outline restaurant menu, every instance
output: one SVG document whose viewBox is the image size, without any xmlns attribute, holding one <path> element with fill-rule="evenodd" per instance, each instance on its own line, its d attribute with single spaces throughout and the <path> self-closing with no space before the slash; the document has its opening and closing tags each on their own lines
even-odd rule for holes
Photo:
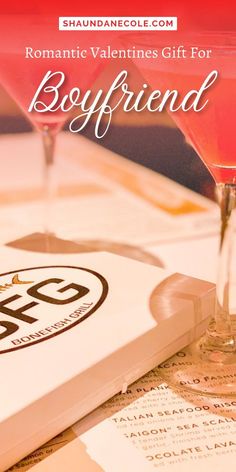
<svg viewBox="0 0 236 472">
<path fill-rule="evenodd" d="M 24 472 L 29 469 L 35 472 L 51 470 L 60 470 L 66 460 L 71 472 L 79 470 L 81 455 L 81 443 L 86 451 L 88 470 L 96 471 L 113 472 L 133 470 L 144 472 L 154 470 L 162 470 L 167 472 L 194 471 L 221 472 L 234 464 L 236 460 L 236 402 L 234 398 L 230 399 L 205 397 L 198 396 L 182 391 L 175 391 L 161 380 L 159 369 L 155 369 L 127 388 L 126 392 L 118 394 L 57 438 L 9 470 Z M 184 362 L 180 352 L 179 358 L 180 362 Z M 40 461 L 39 465 L 33 466 Z"/>
</svg>

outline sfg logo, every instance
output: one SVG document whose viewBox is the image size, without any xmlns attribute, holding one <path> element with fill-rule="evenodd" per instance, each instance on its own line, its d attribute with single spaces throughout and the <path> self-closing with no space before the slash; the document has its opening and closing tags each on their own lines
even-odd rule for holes
<svg viewBox="0 0 236 472">
<path fill-rule="evenodd" d="M 0 354 L 24 348 L 30 345 L 45 341 L 77 325 L 96 312 L 106 298 L 108 291 L 108 283 L 102 275 L 90 269 L 70 266 L 43 266 L 0 274 Z"/>
</svg>

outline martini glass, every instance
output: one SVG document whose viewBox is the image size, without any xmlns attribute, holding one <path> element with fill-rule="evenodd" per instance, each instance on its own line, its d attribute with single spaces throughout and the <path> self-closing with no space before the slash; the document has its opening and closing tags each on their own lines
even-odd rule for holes
<svg viewBox="0 0 236 472">
<path fill-rule="evenodd" d="M 61 77 L 60 72 L 64 73 L 65 79 L 60 88 L 60 94 L 64 97 L 74 86 L 79 86 L 82 91 L 89 85 L 91 85 L 99 73 L 101 64 L 99 60 L 93 61 L 90 55 L 82 59 L 68 58 L 52 57 L 50 50 L 55 50 L 63 49 L 68 50 L 75 49 L 75 51 L 88 47 L 91 38 L 98 43 L 106 40 L 106 38 L 97 37 L 97 33 L 85 32 L 83 33 L 58 31 L 58 18 L 41 15 L 22 15 L 2 15 L 0 22 L 1 31 L 0 60 L 0 81 L 4 87 L 20 106 L 33 126 L 40 134 L 42 139 L 44 152 L 44 180 L 45 214 L 44 229 L 46 234 L 51 232 L 51 221 L 55 191 L 54 166 L 55 146 L 57 133 L 61 130 L 71 113 L 58 110 L 53 112 L 37 113 L 36 111 L 28 112 L 29 106 L 44 76 L 50 71 L 52 76 L 47 86 L 56 86 L 60 81 Z M 48 106 L 53 98 L 53 92 L 46 93 L 43 89 L 38 98 Z M 49 50 L 49 58 L 40 57 L 40 50 Z M 32 50 L 37 55 L 32 58 Z"/>
<path fill-rule="evenodd" d="M 53 204 L 55 192 L 54 167 L 55 146 L 57 134 L 70 116 L 70 112 L 66 113 L 60 109 L 52 112 L 48 111 L 41 113 L 34 111 L 28 112 L 29 106 L 44 76 L 50 71 L 52 76 L 48 85 L 55 86 L 60 82 L 60 72 L 64 73 L 66 78 L 60 88 L 60 97 L 67 95 L 74 86 L 80 88 L 82 94 L 91 87 L 108 61 L 97 57 L 95 60 L 90 51 L 90 46 L 103 47 L 113 42 L 117 36 L 117 32 L 77 31 L 58 31 L 58 17 L 43 15 L 18 15 L 0 15 L 0 81 L 9 93 L 20 106 L 34 127 L 41 135 L 44 151 L 45 216 L 44 227 L 44 233 L 45 251 L 50 252 L 53 242 L 49 236 L 54 232 L 52 227 L 53 215 Z M 79 240 L 75 252 L 109 251 L 160 266 L 160 260 L 138 247 L 127 244 L 110 241 L 96 240 Z M 76 57 L 72 58 L 65 54 L 65 58 L 53 57 L 50 51 L 69 50 L 75 50 Z M 48 106 L 53 98 L 53 94 L 43 89 L 38 99 Z M 48 58 L 39 57 L 42 50 L 49 51 Z M 79 55 L 82 51 L 87 51 L 86 58 Z M 35 51 L 36 57 L 30 57 L 31 51 Z M 26 47 L 30 52 L 26 57 Z M 40 251 L 42 246 L 39 240 Z"/>
<path fill-rule="evenodd" d="M 164 40 L 156 33 L 129 35 L 128 42 L 143 50 L 158 49 L 159 59 L 137 59 L 136 64 L 152 89 L 167 90 L 177 90 L 182 98 L 191 90 L 198 90 L 206 77 L 212 70 L 217 70 L 219 75 L 218 79 L 205 95 L 204 100 L 209 99 L 207 106 L 197 114 L 194 110 L 169 112 L 173 119 L 184 134 L 187 141 L 192 145 L 215 179 L 217 196 L 221 212 L 221 224 L 218 278 L 217 276 L 215 313 L 209 313 L 210 319 L 205 335 L 160 366 L 161 375 L 171 385 L 199 394 L 232 396 L 236 396 L 236 327 L 235 323 L 236 307 L 236 291 L 232 281 L 233 263 L 232 257 L 236 198 L 236 146 L 235 133 L 236 87 L 236 34 L 228 32 L 207 32 L 203 33 L 179 36 L 175 39 L 166 36 Z M 187 51 L 186 57 L 176 57 L 177 46 L 182 44 Z M 199 56 L 191 57 L 192 48 L 204 51 L 211 50 L 208 59 L 202 51 Z M 162 52 L 167 46 L 173 55 L 164 59 Z"/>
</svg>

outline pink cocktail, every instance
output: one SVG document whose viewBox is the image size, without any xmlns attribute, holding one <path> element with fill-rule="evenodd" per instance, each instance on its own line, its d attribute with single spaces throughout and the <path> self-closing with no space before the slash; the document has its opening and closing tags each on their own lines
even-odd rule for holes
<svg viewBox="0 0 236 472">
<path fill-rule="evenodd" d="M 60 71 L 65 74 L 66 79 L 60 87 L 60 95 L 63 96 L 76 86 L 83 90 L 92 85 L 100 70 L 102 60 L 98 57 L 94 59 L 89 50 L 91 44 L 104 45 L 110 40 L 111 34 L 103 35 L 95 31 L 58 31 L 58 18 L 54 17 L 38 15 L 2 15 L 0 21 L 0 80 L 34 125 L 41 130 L 44 125 L 48 125 L 52 129 L 57 128 L 69 118 L 60 110 L 49 113 L 28 113 L 28 107 L 41 81 L 48 71 L 54 73 Z M 42 92 L 40 98 L 46 103 L 50 103 L 52 95 Z M 60 79 L 56 76 L 50 80 L 50 85 L 55 85 Z M 11 35 L 8 28 L 9 23 L 13 34 Z M 86 54 L 80 54 L 82 49 Z"/>
<path fill-rule="evenodd" d="M 185 112 L 181 110 L 170 113 L 173 119 L 184 134 L 187 140 L 194 148 L 209 169 L 216 182 L 229 183 L 236 183 L 236 147 L 234 117 L 236 106 L 236 94 L 235 90 L 236 74 L 236 59 L 233 53 L 233 37 L 228 33 L 226 35 L 232 42 L 232 47 L 224 51 L 220 49 L 222 35 L 216 35 L 213 45 L 208 41 L 203 48 L 211 51 L 211 58 L 191 58 L 192 47 L 197 47 L 201 51 L 201 40 L 204 44 L 204 36 L 185 43 L 189 57 L 176 59 L 174 58 L 166 59 L 162 57 L 157 60 L 155 65 L 151 60 L 139 61 L 145 79 L 153 89 L 160 87 L 164 89 L 176 89 L 183 98 L 189 90 L 199 89 L 203 79 L 212 70 L 218 70 L 219 76 L 213 87 L 207 93 L 208 104 L 201 112 L 197 113 L 192 110 Z"/>
</svg>

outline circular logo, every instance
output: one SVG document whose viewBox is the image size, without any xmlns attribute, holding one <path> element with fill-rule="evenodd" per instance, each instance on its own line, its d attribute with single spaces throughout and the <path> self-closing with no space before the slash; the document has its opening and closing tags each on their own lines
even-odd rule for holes
<svg viewBox="0 0 236 472">
<path fill-rule="evenodd" d="M 106 298 L 108 291 L 108 283 L 102 275 L 90 269 L 70 266 L 44 266 L 17 270 L 0 275 L 0 354 L 24 348 L 52 338 L 74 327 L 96 312 Z"/>
</svg>

